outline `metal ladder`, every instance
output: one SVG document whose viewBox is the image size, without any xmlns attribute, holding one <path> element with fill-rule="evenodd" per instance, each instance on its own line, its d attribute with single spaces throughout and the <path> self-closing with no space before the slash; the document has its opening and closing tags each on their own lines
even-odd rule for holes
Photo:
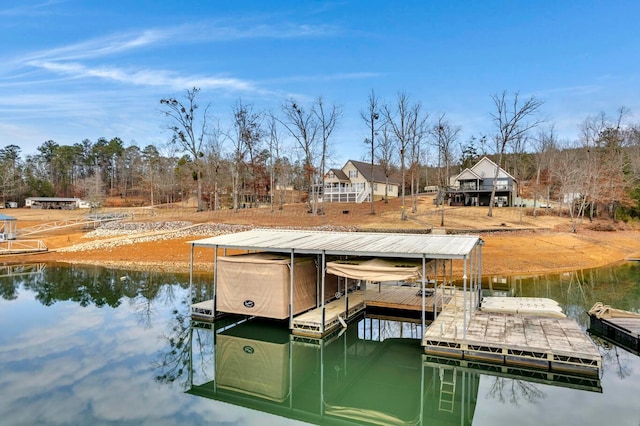
<svg viewBox="0 0 640 426">
<path fill-rule="evenodd" d="M 456 371 L 455 369 L 440 367 L 440 390 L 439 411 L 445 411 L 453 413 L 455 402 L 456 375 Z"/>
</svg>

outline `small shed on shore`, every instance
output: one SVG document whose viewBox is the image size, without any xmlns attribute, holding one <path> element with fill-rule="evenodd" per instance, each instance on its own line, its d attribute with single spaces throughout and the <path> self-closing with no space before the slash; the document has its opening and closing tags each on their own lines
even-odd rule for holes
<svg viewBox="0 0 640 426">
<path fill-rule="evenodd" d="M 2 214 L 0 214 L 0 241 L 11 240 L 15 240 L 17 237 L 17 218 Z"/>
</svg>

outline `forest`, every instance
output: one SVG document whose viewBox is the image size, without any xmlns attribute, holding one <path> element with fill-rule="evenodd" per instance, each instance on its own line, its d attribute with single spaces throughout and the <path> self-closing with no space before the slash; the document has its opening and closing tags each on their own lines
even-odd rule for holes
<svg viewBox="0 0 640 426">
<path fill-rule="evenodd" d="M 448 187 L 450 178 L 487 155 L 520 182 L 521 197 L 567 204 L 570 215 L 629 220 L 640 219 L 640 124 L 628 122 L 629 111 L 623 106 L 610 115 L 603 112 L 583 118 L 577 140 L 560 140 L 550 120 L 540 118 L 543 101 L 505 92 L 493 95 L 492 134 L 471 136 L 468 140 L 460 140 L 462 127 L 443 114 L 431 118 L 420 102 L 412 101 L 408 93 L 400 92 L 392 102 L 381 101 L 372 90 L 360 113 L 363 132 L 369 135 L 364 141 L 337 141 L 332 132 L 343 117 L 340 106 L 327 103 L 321 96 L 306 105 L 290 98 L 277 113 L 256 111 L 252 105 L 238 100 L 232 108 L 232 124 L 224 129 L 209 113 L 209 104 L 200 105 L 199 88 L 186 90 L 183 98 L 160 99 L 162 123 L 172 136 L 164 146 L 128 144 L 116 136 L 82 141 L 70 145 L 48 140 L 37 146 L 37 154 L 23 155 L 20 146 L 10 144 L 0 148 L 0 183 L 2 203 L 17 202 L 21 207 L 28 196 L 78 197 L 103 206 L 167 206 L 196 196 L 199 210 L 251 208 L 271 204 L 272 208 L 281 208 L 285 202 L 305 201 L 316 214 L 312 188 L 321 186 L 329 167 L 335 167 L 335 147 L 341 144 L 359 144 L 363 149 L 359 160 L 379 164 L 388 176 L 402 183 L 402 197 L 409 196 L 413 200 L 425 186 Z M 292 199 L 293 192 L 300 195 Z"/>
</svg>

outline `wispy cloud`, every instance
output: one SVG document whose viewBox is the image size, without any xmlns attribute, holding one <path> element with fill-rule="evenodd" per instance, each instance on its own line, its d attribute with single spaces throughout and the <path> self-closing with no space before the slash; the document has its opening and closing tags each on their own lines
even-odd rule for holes
<svg viewBox="0 0 640 426">
<path fill-rule="evenodd" d="M 234 25 L 234 26 L 223 24 L 201 23 L 194 27 L 189 27 L 190 32 L 199 40 L 218 41 L 229 41 L 247 39 L 286 39 L 335 36 L 341 34 L 341 29 L 335 26 L 329 25 L 296 24 L 288 23 L 278 25 L 256 24 Z M 197 29 L 194 35 L 193 29 Z"/>
<path fill-rule="evenodd" d="M 45 50 L 30 53 L 17 60 L 23 65 L 43 70 L 72 79 L 94 78 L 136 85 L 165 86 L 172 88 L 198 87 L 236 91 L 260 91 L 253 82 L 233 77 L 222 77 L 218 75 L 180 75 L 176 72 L 164 70 L 123 68 L 105 63 L 94 64 L 102 58 L 114 57 L 141 49 L 160 49 L 172 45 L 219 42 L 245 39 L 314 37 L 334 34 L 339 30 L 333 26 L 298 24 L 268 25 L 251 25 L 247 23 L 234 26 L 207 22 L 158 29 L 148 29 L 136 32 L 121 33 Z M 329 79 L 338 78 L 334 76 Z"/>
<path fill-rule="evenodd" d="M 78 43 L 56 48 L 34 52 L 23 57 L 21 61 L 25 63 L 30 63 L 41 60 L 59 61 L 63 61 L 96 58 L 103 57 L 126 52 L 132 50 L 156 44 L 171 37 L 171 31 L 146 30 L 138 33 L 130 33 L 114 35 L 108 37 L 92 39 Z"/>
<path fill-rule="evenodd" d="M 325 36 L 333 36 L 339 34 L 339 29 L 333 26 L 325 25 L 293 24 L 271 25 L 262 24 L 256 25 L 237 25 L 233 26 L 214 22 L 200 22 L 200 23 L 180 25 L 166 28 L 156 28 L 111 35 L 51 49 L 38 51 L 25 56 L 21 60 L 28 63 L 35 60 L 64 61 L 104 57 L 146 47 L 211 42 L 224 42 L 247 39 L 280 39 L 303 38 Z"/>
<path fill-rule="evenodd" d="M 8 16 L 12 17 L 19 16 L 23 16 L 40 15 L 45 13 L 49 13 L 49 7 L 53 5 L 64 3 L 66 1 L 60 0 L 50 0 L 42 2 L 33 4 L 24 4 L 24 2 L 20 3 L 20 5 L 15 7 L 0 9 L 0 16 Z"/>
<path fill-rule="evenodd" d="M 79 63 L 61 63 L 46 61 L 31 61 L 31 65 L 59 74 L 63 74 L 75 79 L 86 78 L 96 78 L 135 85 L 148 86 L 165 86 L 177 89 L 188 87 L 199 87 L 205 89 L 223 89 L 239 91 L 250 91 L 257 90 L 253 82 L 230 77 L 206 76 L 180 76 L 173 72 L 164 70 L 128 70 L 109 66 L 89 67 Z"/>
</svg>

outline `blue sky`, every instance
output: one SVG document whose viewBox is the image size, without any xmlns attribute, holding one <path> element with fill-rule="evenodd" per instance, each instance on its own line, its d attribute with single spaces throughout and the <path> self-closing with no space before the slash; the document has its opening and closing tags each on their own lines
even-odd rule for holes
<svg viewBox="0 0 640 426">
<path fill-rule="evenodd" d="M 0 0 L 0 146 L 19 145 L 25 154 L 36 153 L 36 148 L 49 138 L 64 146 L 90 139 L 120 137 L 128 145 L 164 144 L 169 138 L 158 100 L 167 96 L 183 96 L 186 88 L 201 87 L 201 104 L 211 102 L 211 112 L 224 128 L 230 120 L 232 107 L 239 99 L 259 110 L 278 112 L 288 97 L 309 104 L 317 97 L 342 106 L 343 115 L 335 134 L 334 162 L 339 165 L 348 158 L 362 159 L 366 154 L 366 127 L 360 116 L 372 88 L 382 100 L 392 103 L 399 91 L 406 91 L 413 101 L 420 101 L 433 119 L 445 112 L 451 123 L 462 127 L 461 143 L 473 135 L 493 134 L 491 95 L 505 91 L 544 99 L 542 114 L 562 139 L 572 140 L 578 137 L 578 125 L 588 116 L 604 112 L 612 117 L 622 104 L 630 109 L 629 122 L 640 123 L 640 34 L 637 28 L 640 5 L 637 1 L 303 1 L 160 1 Z"/>
</svg>

